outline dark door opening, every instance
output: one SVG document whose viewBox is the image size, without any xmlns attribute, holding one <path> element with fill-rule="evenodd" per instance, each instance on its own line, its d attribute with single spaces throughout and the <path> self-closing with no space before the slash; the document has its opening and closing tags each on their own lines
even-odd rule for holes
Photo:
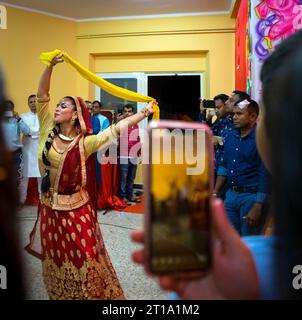
<svg viewBox="0 0 302 320">
<path fill-rule="evenodd" d="M 199 107 L 199 102 L 201 83 L 200 84 L 201 78 L 199 75 L 178 75 L 176 74 L 172 76 L 148 76 L 148 95 L 154 97 L 158 102 L 161 110 L 160 117 L 162 119 L 168 119 L 189 120 L 190 118 L 195 121 L 198 121 Z"/>
</svg>

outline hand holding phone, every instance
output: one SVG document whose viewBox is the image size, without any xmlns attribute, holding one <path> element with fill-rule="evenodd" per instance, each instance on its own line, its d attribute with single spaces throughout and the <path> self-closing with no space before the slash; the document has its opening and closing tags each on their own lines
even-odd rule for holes
<svg viewBox="0 0 302 320">
<path fill-rule="evenodd" d="M 200 103 L 199 108 L 200 106 L 200 112 L 204 112 L 205 111 L 204 100 L 201 98 L 199 98 Z"/>
<path fill-rule="evenodd" d="M 178 278 L 171 275 L 160 276 L 158 278 L 160 285 L 164 290 L 176 292 L 181 299 L 194 300 L 241 299 L 259 299 L 260 295 L 260 285 L 254 261 L 254 257 L 232 225 L 225 211 L 223 203 L 220 199 L 211 198 L 211 252 L 215 257 L 210 268 L 198 278 Z M 145 260 L 145 256 L 146 249 L 144 248 L 133 253 L 132 257 L 133 261 L 139 264 L 143 264 Z M 133 241 L 142 244 L 146 243 L 146 233 L 143 231 L 134 231 L 131 235 Z"/>
</svg>

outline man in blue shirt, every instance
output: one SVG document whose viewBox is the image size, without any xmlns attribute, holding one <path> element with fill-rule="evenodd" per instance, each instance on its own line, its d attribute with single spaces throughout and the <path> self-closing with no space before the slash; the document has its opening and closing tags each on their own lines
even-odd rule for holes
<svg viewBox="0 0 302 320">
<path fill-rule="evenodd" d="M 109 122 L 108 118 L 101 114 L 101 110 L 102 106 L 100 102 L 96 100 L 95 100 L 92 105 L 92 107 L 93 115 L 97 117 L 99 119 L 100 125 L 100 131 L 102 131 L 109 127 L 110 126 L 110 122 Z"/>
<path fill-rule="evenodd" d="M 242 101 L 246 99 L 250 99 L 250 96 L 245 92 L 237 90 L 234 90 L 229 97 L 225 94 L 221 94 L 215 97 L 214 97 L 217 119 L 212 126 L 214 148 L 215 154 L 215 179 L 217 176 L 217 172 L 218 168 L 221 164 L 223 157 L 224 147 L 223 149 L 224 142 L 228 134 L 233 128 L 233 110 L 235 103 Z M 224 200 L 226 192 L 226 185 L 224 185 L 220 190 L 217 196 Z"/>
<path fill-rule="evenodd" d="M 225 181 L 227 182 L 227 190 L 225 202 L 225 207 L 228 215 L 233 225 L 240 235 L 244 236 L 259 233 L 261 225 L 263 206 L 267 199 L 267 173 L 260 158 L 256 147 L 255 134 L 256 122 L 259 112 L 258 104 L 252 100 L 245 100 L 235 104 L 234 110 L 234 129 L 230 131 L 225 140 L 224 147 L 224 152 L 222 162 L 217 171 L 217 177 L 214 194 L 218 193 Z"/>
<path fill-rule="evenodd" d="M 95 116 L 93 114 L 93 109 L 92 111 L 93 105 L 92 107 L 92 102 L 88 100 L 86 100 L 85 103 L 88 109 L 91 119 L 92 126 L 93 132 L 93 134 L 98 134 L 100 130 L 100 123 L 99 119 Z"/>
<path fill-rule="evenodd" d="M 230 98 L 224 94 L 220 94 L 214 97 L 215 108 L 217 119 L 212 126 L 213 140 L 214 144 L 215 156 L 215 173 L 217 173 L 217 168 L 220 163 L 223 152 L 223 145 L 224 141 L 230 129 L 231 131 L 233 127 L 233 120 L 231 114 L 226 106 L 226 101 Z"/>
</svg>

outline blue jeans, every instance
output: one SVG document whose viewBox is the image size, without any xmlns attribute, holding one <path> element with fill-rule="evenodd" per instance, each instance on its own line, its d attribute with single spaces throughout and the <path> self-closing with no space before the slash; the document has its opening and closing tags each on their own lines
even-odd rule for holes
<svg viewBox="0 0 302 320">
<path fill-rule="evenodd" d="M 245 217 L 253 206 L 255 202 L 256 193 L 239 193 L 229 189 L 226 193 L 226 197 L 224 203 L 227 214 L 230 220 L 234 227 L 238 232 L 242 236 L 254 235 L 260 233 L 262 226 L 261 221 L 258 226 L 252 227 L 246 223 Z M 259 219 L 262 221 L 263 219 Z"/>
<path fill-rule="evenodd" d="M 119 162 L 119 197 L 121 198 L 125 198 L 132 199 L 134 181 L 136 176 L 137 164 L 133 164 L 130 159 L 128 159 L 128 163 L 124 164 Z"/>
</svg>

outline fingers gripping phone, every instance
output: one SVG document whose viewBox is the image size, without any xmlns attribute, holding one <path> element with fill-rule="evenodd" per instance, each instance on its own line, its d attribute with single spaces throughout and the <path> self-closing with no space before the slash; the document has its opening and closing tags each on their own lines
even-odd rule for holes
<svg viewBox="0 0 302 320">
<path fill-rule="evenodd" d="M 213 185 L 213 148 L 211 131 L 208 126 L 199 123 L 178 121 L 151 121 L 148 130 L 149 143 L 145 144 L 145 153 L 149 152 L 149 164 L 144 167 L 144 183 L 146 191 L 145 212 L 146 247 L 146 269 L 150 274 L 161 275 L 173 275 L 181 277 L 197 276 L 205 271 L 210 263 L 210 203 L 209 203 Z"/>
</svg>

